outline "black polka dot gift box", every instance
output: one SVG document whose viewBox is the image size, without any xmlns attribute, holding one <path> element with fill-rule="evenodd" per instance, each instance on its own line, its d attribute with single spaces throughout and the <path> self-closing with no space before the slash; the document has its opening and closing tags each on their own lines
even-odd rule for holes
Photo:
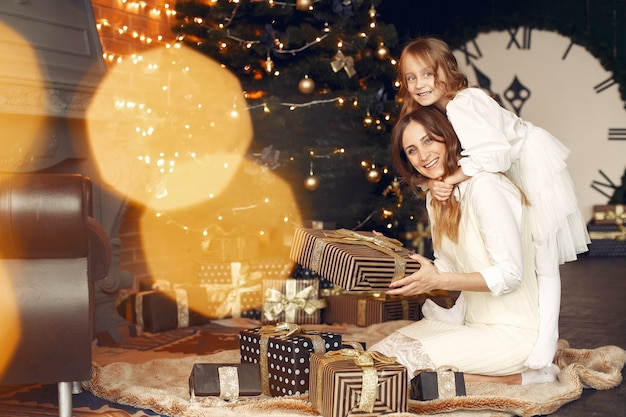
<svg viewBox="0 0 626 417">
<path fill-rule="evenodd" d="M 309 384 L 309 364 L 310 354 L 316 352 L 322 353 L 342 349 L 342 335 L 321 331 L 308 331 L 294 324 L 278 323 L 257 328 L 241 330 L 240 335 L 240 345 L 241 363 L 258 363 L 260 367 L 262 390 L 264 395 L 279 396 L 300 395 L 308 392 Z"/>
</svg>

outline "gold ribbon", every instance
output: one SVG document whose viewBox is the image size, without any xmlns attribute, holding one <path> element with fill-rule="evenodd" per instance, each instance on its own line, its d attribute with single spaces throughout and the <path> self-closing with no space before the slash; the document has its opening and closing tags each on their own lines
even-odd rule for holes
<svg viewBox="0 0 626 417">
<path fill-rule="evenodd" d="M 457 396 L 456 385 L 456 380 L 455 373 L 458 372 L 458 368 L 453 367 L 449 366 L 442 366 L 436 369 L 424 370 L 420 372 L 434 372 L 437 374 L 438 394 L 439 399 L 453 398 L 453 397 Z"/>
<path fill-rule="evenodd" d="M 275 325 L 262 326 L 259 330 L 260 338 L 259 342 L 260 346 L 259 362 L 261 378 L 262 393 L 266 395 L 270 395 L 269 382 L 269 371 L 267 353 L 269 338 L 281 336 L 287 337 L 296 336 L 302 336 L 310 339 L 313 345 L 313 350 L 316 354 L 325 352 L 325 341 L 317 331 L 308 331 L 293 323 L 280 322 Z"/>
<path fill-rule="evenodd" d="M 626 213 L 623 205 L 619 204 L 615 206 L 614 210 L 608 209 L 604 212 L 594 212 L 594 220 L 599 221 L 614 221 L 618 225 L 622 225 L 626 219 Z"/>
<path fill-rule="evenodd" d="M 346 341 L 345 345 L 353 346 L 350 348 L 345 348 L 335 351 L 326 352 L 326 357 L 320 361 L 322 365 L 317 368 L 317 386 L 315 387 L 317 398 L 317 410 L 322 409 L 323 389 L 321 381 L 323 377 L 324 365 L 331 362 L 353 359 L 355 364 L 362 369 L 362 384 L 360 400 L 358 409 L 365 412 L 372 412 L 377 398 L 378 374 L 374 365 L 376 361 L 391 364 L 396 362 L 396 358 L 387 356 L 377 351 L 364 351 L 360 344 Z"/>
<path fill-rule="evenodd" d="M 354 68 L 354 59 L 351 57 L 346 57 L 342 51 L 338 51 L 334 58 L 334 59 L 331 63 L 331 67 L 335 73 L 339 72 L 343 68 L 346 72 L 349 77 L 355 76 L 356 72 Z"/>
<path fill-rule="evenodd" d="M 312 265 L 310 269 L 317 272 L 322 258 L 321 254 L 326 244 L 330 242 L 348 244 L 364 245 L 386 254 L 394 259 L 394 271 L 392 281 L 403 278 L 406 270 L 407 260 L 398 254 L 402 249 L 402 243 L 398 240 L 383 236 L 368 236 L 346 229 L 339 229 L 332 233 L 326 233 L 324 238 L 319 238 L 315 240 L 311 261 Z"/>
<path fill-rule="evenodd" d="M 219 398 L 223 400 L 230 401 L 234 401 L 238 399 L 240 390 L 239 385 L 239 380 L 238 371 L 237 367 L 233 366 L 224 366 L 218 368 L 218 376 L 219 380 L 220 390 Z"/>
<path fill-rule="evenodd" d="M 291 323 L 295 322 L 295 315 L 298 310 L 302 310 L 309 316 L 319 309 L 326 308 L 326 300 L 317 298 L 318 293 L 314 286 L 310 285 L 295 293 L 297 281 L 296 279 L 288 279 L 286 282 L 286 289 L 285 294 L 273 288 L 268 288 L 265 295 L 266 299 L 263 308 L 265 318 L 269 321 L 276 320 L 281 313 L 285 311 L 285 322 Z"/>
</svg>

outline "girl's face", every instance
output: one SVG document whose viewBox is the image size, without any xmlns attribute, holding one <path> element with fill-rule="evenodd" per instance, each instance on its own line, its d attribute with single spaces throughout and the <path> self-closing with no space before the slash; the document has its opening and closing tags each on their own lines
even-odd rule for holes
<svg viewBox="0 0 626 417">
<path fill-rule="evenodd" d="M 421 174 L 425 177 L 431 179 L 440 179 L 445 173 L 444 161 L 447 153 L 445 145 L 440 138 L 432 137 L 421 124 L 411 120 L 405 129 L 402 138 L 403 149 L 411 165 Z"/>
<path fill-rule="evenodd" d="M 445 110 L 444 96 L 445 92 L 436 86 L 436 81 L 446 83 L 446 76 L 440 68 L 436 75 L 434 69 L 426 64 L 424 61 L 414 56 L 407 56 L 402 69 L 405 82 L 409 93 L 412 99 L 416 101 L 421 106 L 428 106 L 435 105 L 442 110 Z"/>
</svg>

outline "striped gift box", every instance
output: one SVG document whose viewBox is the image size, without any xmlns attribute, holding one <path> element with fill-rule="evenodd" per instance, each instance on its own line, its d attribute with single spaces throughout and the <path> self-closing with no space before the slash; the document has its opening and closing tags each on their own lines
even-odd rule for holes
<svg viewBox="0 0 626 417">
<path fill-rule="evenodd" d="M 394 413 L 406 412 L 408 399 L 408 384 L 406 367 L 394 361 L 390 363 L 374 361 L 373 367 L 375 371 L 376 381 L 371 382 L 371 375 L 366 375 L 364 369 L 357 365 L 354 356 L 332 356 L 322 353 L 311 353 L 310 361 L 309 400 L 318 413 L 325 417 L 344 417 L 348 416 L 371 417 Z M 370 396 L 374 399 L 370 410 L 362 408 L 361 398 Z"/>
<path fill-rule="evenodd" d="M 323 312 L 324 322 L 328 324 L 353 324 L 362 327 L 366 327 L 374 324 L 397 320 L 413 320 L 418 321 L 421 317 L 421 305 L 419 297 L 408 297 L 390 296 L 383 293 L 373 293 L 371 294 L 350 292 L 336 295 L 332 295 L 325 297 L 327 305 Z"/>
<path fill-rule="evenodd" d="M 392 280 L 399 279 L 418 270 L 419 264 L 407 256 L 413 252 L 401 246 L 400 242 L 395 240 L 377 237 L 371 232 L 360 231 L 355 232 L 342 229 L 335 231 L 298 228 L 295 232 L 294 239 L 291 249 L 290 256 L 295 262 L 308 268 L 345 290 L 354 291 L 369 291 L 386 289 Z"/>
</svg>

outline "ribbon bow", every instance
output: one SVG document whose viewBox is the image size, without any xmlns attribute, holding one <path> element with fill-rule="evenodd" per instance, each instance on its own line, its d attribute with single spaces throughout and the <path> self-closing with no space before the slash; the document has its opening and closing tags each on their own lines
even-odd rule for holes
<svg viewBox="0 0 626 417">
<path fill-rule="evenodd" d="M 270 390 L 268 366 L 268 357 L 267 353 L 269 338 L 280 336 L 286 337 L 295 336 L 303 336 L 309 338 L 313 345 L 313 352 L 320 353 L 325 351 L 325 343 L 323 338 L 315 331 L 308 331 L 293 323 L 280 322 L 275 325 L 263 326 L 257 330 L 260 336 L 259 341 L 260 350 L 259 359 L 259 364 L 261 372 L 261 382 L 263 394 L 270 395 Z"/>
<path fill-rule="evenodd" d="M 335 73 L 339 72 L 343 68 L 346 72 L 349 77 L 356 75 L 356 70 L 354 68 L 354 59 L 351 57 L 346 57 L 342 51 L 338 51 L 334 58 L 334 59 L 331 63 L 332 68 Z"/>
<path fill-rule="evenodd" d="M 345 229 L 339 229 L 331 233 L 327 233 L 326 236 L 333 238 L 339 238 L 348 240 L 368 242 L 380 247 L 397 252 L 402 251 L 402 243 L 398 240 L 381 235 L 377 236 L 367 236 L 351 230 Z"/>
<path fill-rule="evenodd" d="M 324 308 L 326 304 L 325 300 L 314 298 L 317 294 L 317 290 L 311 285 L 301 290 L 292 296 L 284 294 L 277 290 L 270 288 L 266 289 L 266 300 L 263 307 L 265 317 L 270 321 L 275 320 L 284 310 L 286 322 L 295 322 L 295 311 L 302 310 L 309 315 L 313 314 L 316 310 Z"/>
<path fill-rule="evenodd" d="M 231 272 L 232 286 L 230 286 L 230 290 L 218 308 L 216 314 L 218 318 L 225 317 L 230 315 L 235 318 L 241 317 L 242 306 L 241 303 L 241 295 L 246 292 L 260 292 L 262 287 L 261 282 L 263 278 L 263 274 L 259 271 L 255 271 L 249 272 L 249 267 L 238 262 L 231 262 Z M 215 286 L 207 287 L 207 292 L 216 290 Z"/>
<path fill-rule="evenodd" d="M 376 401 L 378 381 L 378 374 L 374 365 L 376 361 L 390 364 L 396 361 L 396 357 L 389 357 L 377 351 L 364 351 L 360 344 L 348 342 L 344 343 L 354 348 L 346 348 L 336 351 L 325 352 L 326 357 L 333 361 L 344 360 L 352 358 L 355 364 L 362 369 L 362 384 L 361 395 L 359 403 L 359 410 L 370 413 L 372 412 Z M 322 399 L 321 386 L 322 384 L 318 384 L 318 401 Z M 322 380 L 322 373 L 323 366 L 318 369 L 318 381 Z"/>
</svg>

